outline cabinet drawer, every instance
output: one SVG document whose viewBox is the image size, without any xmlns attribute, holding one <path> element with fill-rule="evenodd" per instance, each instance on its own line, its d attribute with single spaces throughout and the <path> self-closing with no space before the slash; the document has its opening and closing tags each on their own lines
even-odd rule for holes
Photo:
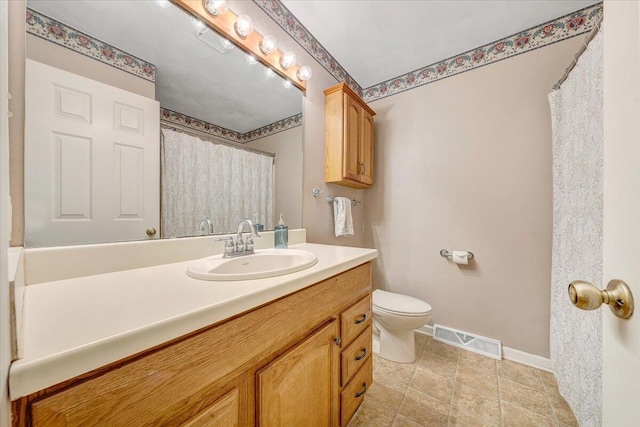
<svg viewBox="0 0 640 427">
<path fill-rule="evenodd" d="M 372 358 L 369 357 L 360 371 L 355 376 L 351 382 L 344 388 L 341 394 L 341 424 L 343 427 L 347 425 L 353 415 L 363 400 L 366 392 L 372 384 Z"/>
<path fill-rule="evenodd" d="M 372 349 L 372 329 L 370 325 L 358 338 L 341 353 L 341 387 L 348 383 L 351 378 L 367 361 L 371 357 Z"/>
<path fill-rule="evenodd" d="M 371 296 L 369 295 L 358 302 L 341 314 L 341 326 L 342 348 L 348 345 L 368 327 L 371 325 L 372 318 L 371 303 Z"/>
</svg>

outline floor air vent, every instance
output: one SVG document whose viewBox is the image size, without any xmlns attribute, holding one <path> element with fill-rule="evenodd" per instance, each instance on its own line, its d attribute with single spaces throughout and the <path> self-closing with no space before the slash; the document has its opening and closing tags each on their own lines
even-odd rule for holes
<svg viewBox="0 0 640 427">
<path fill-rule="evenodd" d="M 433 340 L 452 345 L 463 349 L 484 355 L 499 360 L 501 359 L 501 342 L 496 340 L 471 334 L 466 332 L 461 331 L 435 324 L 433 331 Z"/>
</svg>

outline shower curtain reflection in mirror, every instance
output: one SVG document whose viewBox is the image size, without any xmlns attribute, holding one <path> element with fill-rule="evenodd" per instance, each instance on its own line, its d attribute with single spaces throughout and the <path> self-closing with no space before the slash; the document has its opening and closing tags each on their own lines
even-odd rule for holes
<svg viewBox="0 0 640 427">
<path fill-rule="evenodd" d="M 265 224 L 265 229 L 273 229 L 273 158 L 266 154 L 262 154 L 211 142 L 188 134 L 168 129 L 162 129 L 163 138 L 161 152 L 161 218 L 162 222 L 161 231 L 163 238 L 190 236 L 198 235 L 198 228 L 201 221 L 208 218 L 213 223 L 213 234 L 222 234 L 235 229 L 241 220 L 246 218 L 253 219 L 257 213 L 260 223 Z"/>
</svg>

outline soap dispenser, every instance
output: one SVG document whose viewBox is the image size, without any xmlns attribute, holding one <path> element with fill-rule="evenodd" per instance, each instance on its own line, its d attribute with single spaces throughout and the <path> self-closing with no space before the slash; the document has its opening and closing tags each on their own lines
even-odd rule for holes
<svg viewBox="0 0 640 427">
<path fill-rule="evenodd" d="M 284 223 L 283 214 L 281 213 L 279 218 L 279 222 L 275 229 L 275 234 L 274 232 L 275 240 L 275 249 L 288 249 L 288 227 Z"/>
</svg>

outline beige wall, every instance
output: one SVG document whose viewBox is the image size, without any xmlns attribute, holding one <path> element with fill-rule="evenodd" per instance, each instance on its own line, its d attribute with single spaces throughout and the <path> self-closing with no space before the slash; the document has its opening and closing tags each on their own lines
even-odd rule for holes
<svg viewBox="0 0 640 427">
<path fill-rule="evenodd" d="M 25 59 L 25 33 L 26 23 L 25 19 L 26 5 L 23 0 L 8 1 L 9 23 L 9 35 L 8 39 L 9 45 L 9 90 L 12 95 L 9 105 L 9 110 L 13 113 L 13 117 L 9 120 L 10 178 L 10 192 L 12 203 L 12 235 L 11 246 L 22 246 L 24 241 L 24 175 L 23 171 L 24 153 L 24 81 Z"/>
<path fill-rule="evenodd" d="M 505 346 L 545 357 L 549 356 L 550 287 L 552 220 L 552 187 L 551 124 L 547 95 L 581 44 L 581 37 L 568 40 L 372 103 L 376 115 L 376 186 L 365 194 L 365 245 L 376 248 L 381 252 L 375 266 L 374 286 L 424 299 L 433 307 L 430 324 L 437 323 L 501 340 Z M 438 255 L 441 249 L 473 251 L 477 259 L 468 268 L 455 265 Z"/>
<path fill-rule="evenodd" d="M 274 225 L 276 224 L 280 213 L 284 214 L 285 223 L 290 229 L 301 228 L 302 224 L 302 190 L 303 156 L 302 144 L 303 132 L 302 125 L 246 144 L 249 147 L 275 153 L 275 176 Z"/>
</svg>

